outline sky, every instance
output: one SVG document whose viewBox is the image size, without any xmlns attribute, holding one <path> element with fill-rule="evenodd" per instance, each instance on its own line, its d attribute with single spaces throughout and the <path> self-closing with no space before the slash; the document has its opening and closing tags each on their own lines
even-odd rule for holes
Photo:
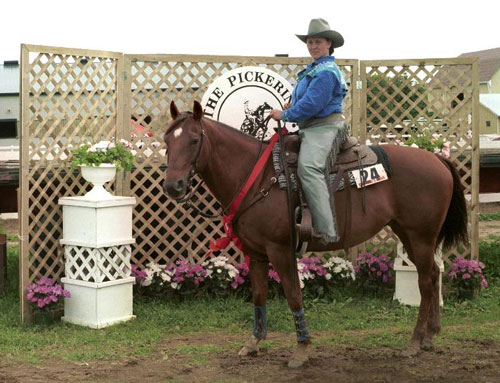
<svg viewBox="0 0 500 383">
<path fill-rule="evenodd" d="M 253 56 L 273 56 L 277 54 L 289 54 L 292 58 L 309 56 L 306 47 L 294 34 L 306 34 L 310 19 L 320 17 L 326 19 L 332 28 L 344 35 L 345 45 L 335 50 L 335 57 L 345 59 L 379 60 L 390 59 L 449 58 L 468 52 L 500 47 L 500 32 L 497 21 L 500 10 L 500 2 L 493 0 L 458 1 L 454 0 L 421 0 L 415 1 L 379 0 L 375 1 L 347 0 L 282 1 L 264 0 L 139 0 L 87 0 L 83 1 L 61 0 L 4 0 L 2 4 L 2 20 L 0 24 L 0 62 L 20 59 L 20 43 L 131 53 L 199 54 Z"/>
</svg>

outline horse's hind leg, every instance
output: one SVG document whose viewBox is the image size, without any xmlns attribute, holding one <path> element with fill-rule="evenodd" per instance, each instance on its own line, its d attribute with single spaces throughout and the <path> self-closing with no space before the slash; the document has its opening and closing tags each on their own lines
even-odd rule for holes
<svg viewBox="0 0 500 383">
<path fill-rule="evenodd" d="M 440 327 L 439 304 L 439 269 L 434 260 L 434 247 L 428 239 L 412 233 L 408 234 L 398 223 L 393 222 L 389 225 L 402 241 L 411 261 L 415 264 L 418 274 L 418 281 L 421 297 L 421 301 L 417 323 L 408 349 L 404 354 L 415 354 L 419 349 L 428 350 L 433 348 L 432 337 L 439 332 Z"/>
<path fill-rule="evenodd" d="M 428 239 L 414 236 L 410 236 L 411 247 L 413 255 L 411 258 L 417 269 L 418 275 L 418 282 L 421 298 L 419 312 L 417 321 L 410 344 L 410 347 L 415 350 L 422 349 L 427 350 L 432 348 L 432 335 L 428 330 L 429 326 L 435 325 L 431 320 L 431 312 L 434 313 L 434 319 L 439 320 L 439 316 L 436 317 L 435 312 L 436 308 L 434 303 L 435 289 L 435 285 L 434 270 L 436 266 L 434 259 L 434 245 L 430 244 Z M 440 306 L 437 306 L 438 311 Z M 439 301 L 436 302 L 439 305 Z"/>
<path fill-rule="evenodd" d="M 439 285 L 439 281 L 440 271 L 438 266 L 435 261 L 432 268 L 431 276 L 432 280 L 432 298 L 428 321 L 426 334 L 422 343 L 421 348 L 425 350 L 433 350 L 433 345 L 432 340 L 434 335 L 438 334 L 440 330 L 440 302 Z"/>
<path fill-rule="evenodd" d="M 267 319 L 266 304 L 268 289 L 268 269 L 269 269 L 267 257 L 263 256 L 254 255 L 250 257 L 250 273 L 252 292 L 252 296 L 254 307 L 254 324 L 251 338 L 250 338 L 240 350 L 238 355 L 242 356 L 255 355 L 258 353 L 258 343 L 266 337 L 267 333 Z"/>
</svg>

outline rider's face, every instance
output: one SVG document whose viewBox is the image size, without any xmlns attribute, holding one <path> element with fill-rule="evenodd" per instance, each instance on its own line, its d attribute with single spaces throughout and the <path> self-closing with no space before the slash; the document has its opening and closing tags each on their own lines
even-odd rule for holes
<svg viewBox="0 0 500 383">
<path fill-rule="evenodd" d="M 329 55 L 329 49 L 331 45 L 331 41 L 325 38 L 317 37 L 308 37 L 307 42 L 307 47 L 312 58 L 316 60 L 322 57 Z"/>
</svg>

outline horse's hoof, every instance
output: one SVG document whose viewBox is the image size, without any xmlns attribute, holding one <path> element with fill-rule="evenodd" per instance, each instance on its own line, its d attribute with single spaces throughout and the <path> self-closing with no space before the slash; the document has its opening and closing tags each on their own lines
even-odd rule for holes
<svg viewBox="0 0 500 383">
<path fill-rule="evenodd" d="M 307 348 L 309 344 L 310 343 L 301 343 L 303 344 L 299 344 L 292 357 L 289 361 L 288 363 L 288 367 L 291 368 L 298 368 L 303 366 L 309 359 L 308 351 Z"/>
<path fill-rule="evenodd" d="M 410 357 L 414 357 L 418 355 L 420 351 L 420 349 L 419 348 L 412 345 L 411 345 L 402 350 L 401 355 L 402 357 L 406 357 L 406 358 Z"/>
<path fill-rule="evenodd" d="M 434 351 L 434 346 L 432 342 L 427 341 L 423 341 L 420 346 L 420 349 L 423 351 Z"/>
<path fill-rule="evenodd" d="M 258 347 L 243 346 L 238 353 L 238 355 L 242 357 L 247 356 L 256 356 L 258 353 Z"/>
<path fill-rule="evenodd" d="M 288 364 L 288 368 L 292 368 L 293 369 L 302 367 L 309 359 L 306 355 L 302 355 L 300 356 L 296 355 L 289 360 Z"/>
</svg>

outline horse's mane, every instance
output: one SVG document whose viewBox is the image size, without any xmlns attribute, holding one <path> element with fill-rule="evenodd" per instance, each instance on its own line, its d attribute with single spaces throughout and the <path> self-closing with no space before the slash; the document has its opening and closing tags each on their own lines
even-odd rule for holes
<svg viewBox="0 0 500 383">
<path fill-rule="evenodd" d="M 258 139 L 228 125 L 219 121 L 209 118 L 203 116 L 202 120 L 204 119 L 209 121 L 221 128 L 225 129 L 233 133 L 240 135 L 245 138 L 250 140 L 259 141 Z M 174 130 L 180 124 L 193 115 L 192 112 L 184 112 L 179 115 L 176 119 L 172 121 L 170 127 L 169 125 L 165 133 L 165 136 Z"/>
<path fill-rule="evenodd" d="M 222 128 L 246 138 L 255 141 L 259 141 L 258 139 L 237 129 L 219 121 L 214 120 L 209 118 L 205 118 L 210 121 Z"/>
</svg>

